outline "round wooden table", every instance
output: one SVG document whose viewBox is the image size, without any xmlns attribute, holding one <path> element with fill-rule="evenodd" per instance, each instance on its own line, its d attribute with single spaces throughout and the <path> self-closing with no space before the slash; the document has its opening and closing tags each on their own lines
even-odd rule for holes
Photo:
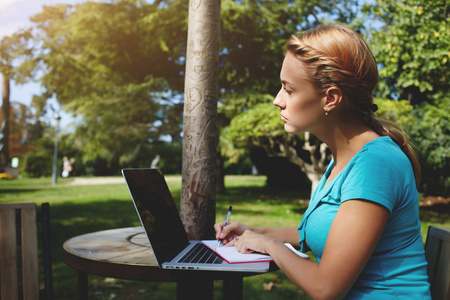
<svg viewBox="0 0 450 300">
<path fill-rule="evenodd" d="M 177 282 L 177 299 L 209 298 L 212 294 L 212 280 L 223 280 L 224 299 L 242 299 L 243 289 L 243 277 L 256 275 L 261 273 L 224 272 L 220 271 L 172 270 L 159 268 L 147 238 L 142 227 L 131 227 L 94 232 L 74 237 L 66 241 L 63 246 L 63 257 L 66 264 L 78 271 L 78 290 L 80 299 L 87 299 L 87 275 L 90 274 L 128 280 L 163 282 Z"/>
</svg>

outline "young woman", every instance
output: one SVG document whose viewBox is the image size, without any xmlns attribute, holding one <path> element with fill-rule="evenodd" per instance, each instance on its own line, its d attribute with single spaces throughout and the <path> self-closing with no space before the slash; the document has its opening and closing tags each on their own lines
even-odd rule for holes
<svg viewBox="0 0 450 300">
<path fill-rule="evenodd" d="M 339 25 L 315 28 L 290 40 L 287 45 L 287 51 L 280 74 L 282 86 L 273 104 L 281 109 L 281 118 L 288 133 L 295 134 L 309 131 L 330 147 L 333 159 L 314 193 L 298 228 L 283 228 L 253 227 L 236 222 L 230 222 L 224 228 L 223 223 L 215 224 L 216 236 L 228 245 L 235 245 L 241 253 L 257 251 L 270 254 L 278 266 L 299 287 L 315 299 L 430 299 L 429 287 L 419 219 L 418 196 L 416 185 L 420 170 L 417 160 L 403 131 L 394 125 L 376 118 L 373 113 L 376 109 L 372 96 L 378 77 L 376 61 L 364 40 L 354 31 Z M 310 250 L 316 255 L 316 262 L 300 258 L 283 245 L 284 241 L 299 246 L 303 252 Z"/>
</svg>

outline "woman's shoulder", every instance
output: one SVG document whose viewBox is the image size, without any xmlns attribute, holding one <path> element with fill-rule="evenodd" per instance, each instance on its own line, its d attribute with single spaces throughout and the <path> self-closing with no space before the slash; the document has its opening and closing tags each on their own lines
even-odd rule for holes
<svg viewBox="0 0 450 300">
<path fill-rule="evenodd" d="M 387 163 L 391 163 L 395 165 L 399 163 L 410 163 L 406 155 L 396 143 L 388 136 L 382 136 L 366 144 L 363 148 L 361 152 L 361 156 L 365 158 L 369 158 L 377 161 Z"/>
<path fill-rule="evenodd" d="M 413 172 L 411 164 L 407 156 L 391 138 L 387 136 L 382 136 L 366 144 L 363 148 L 354 158 L 348 168 L 348 172 L 355 174 L 355 171 L 361 177 L 363 173 L 373 179 L 373 176 L 388 175 L 399 178 L 403 178 L 405 176 L 409 176 L 409 172 Z"/>
</svg>

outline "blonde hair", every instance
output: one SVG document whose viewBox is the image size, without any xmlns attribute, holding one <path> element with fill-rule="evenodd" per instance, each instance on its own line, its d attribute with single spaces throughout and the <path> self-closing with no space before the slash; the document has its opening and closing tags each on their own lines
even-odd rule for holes
<svg viewBox="0 0 450 300">
<path fill-rule="evenodd" d="M 339 88 L 348 99 L 351 107 L 371 129 L 381 136 L 390 136 L 395 143 L 399 146 L 409 159 L 413 168 L 417 186 L 420 180 L 420 165 L 415 152 L 405 132 L 394 123 L 377 118 L 373 113 L 376 109 L 373 100 L 373 92 L 378 82 L 378 73 L 376 60 L 366 42 L 354 31 L 342 25 L 331 25 L 329 26 L 320 26 L 310 30 L 298 36 L 292 36 L 286 46 L 287 51 L 295 55 L 302 64 L 309 77 L 309 79 L 320 92 L 324 92 L 331 87 Z"/>
</svg>

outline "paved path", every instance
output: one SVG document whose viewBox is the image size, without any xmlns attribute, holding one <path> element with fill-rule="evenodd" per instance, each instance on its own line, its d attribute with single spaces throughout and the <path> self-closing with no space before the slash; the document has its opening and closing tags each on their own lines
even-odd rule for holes
<svg viewBox="0 0 450 300">
<path fill-rule="evenodd" d="M 96 177 L 88 178 L 76 177 L 68 184 L 73 185 L 90 185 L 111 184 L 124 184 L 125 182 L 124 178 L 122 177 Z"/>
<path fill-rule="evenodd" d="M 86 178 L 80 177 L 76 177 L 69 183 L 67 184 L 72 185 L 91 185 L 112 184 L 125 184 L 125 181 L 123 177 L 94 177 Z M 165 177 L 166 181 L 177 181 L 177 180 L 181 181 L 181 175 L 179 176 L 169 176 Z"/>
</svg>

